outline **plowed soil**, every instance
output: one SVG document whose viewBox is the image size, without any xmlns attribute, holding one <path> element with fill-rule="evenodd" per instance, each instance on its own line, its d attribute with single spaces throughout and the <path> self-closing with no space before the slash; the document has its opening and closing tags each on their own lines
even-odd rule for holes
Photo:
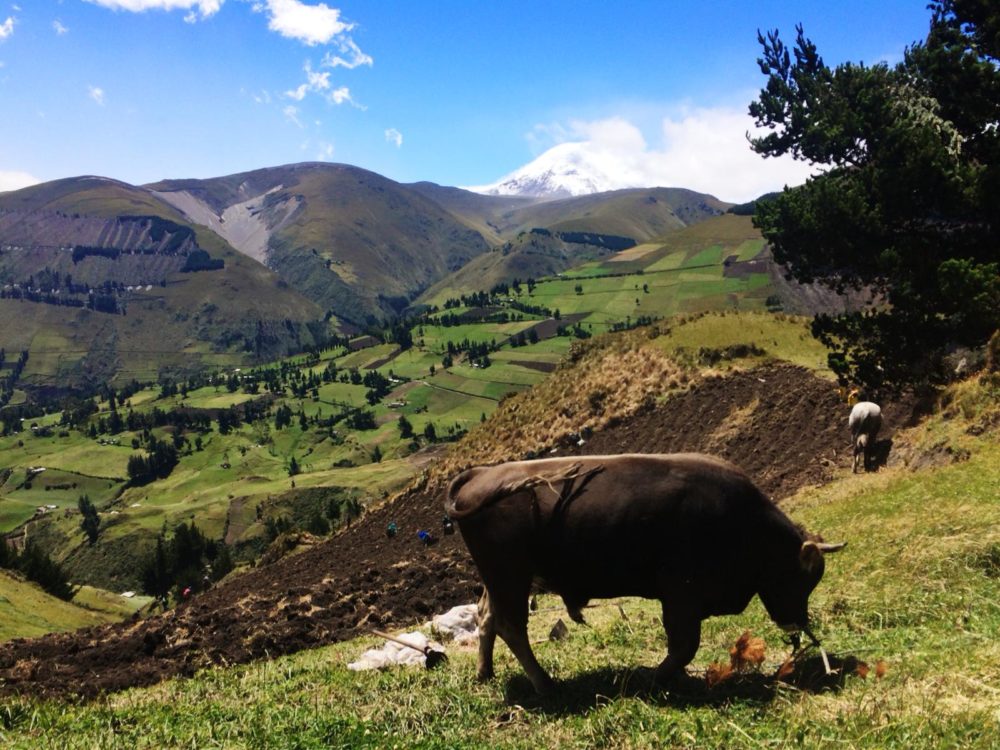
<svg viewBox="0 0 1000 750">
<path fill-rule="evenodd" d="M 148 685 L 176 675 L 189 675 L 204 667 L 248 662 L 352 638 L 371 629 L 409 626 L 457 604 L 474 601 L 479 593 L 478 577 L 459 535 L 443 536 L 441 487 L 413 491 L 371 512 L 328 540 L 228 581 L 161 615 L 119 624 L 0 644 L 0 693 L 87 697 L 132 686 Z M 838 400 L 833 386 L 798 367 L 776 365 L 703 382 L 688 392 L 560 452 L 606 453 L 700 451 L 722 455 L 745 469 L 764 490 L 779 500 L 805 485 L 822 483 L 851 465 L 845 405 Z M 883 440 L 912 418 L 911 402 L 884 405 Z M 440 539 L 429 547 L 416 538 L 419 529 L 427 529 Z M 399 534 L 390 540 L 384 533 L 389 520 L 397 523 Z"/>
</svg>

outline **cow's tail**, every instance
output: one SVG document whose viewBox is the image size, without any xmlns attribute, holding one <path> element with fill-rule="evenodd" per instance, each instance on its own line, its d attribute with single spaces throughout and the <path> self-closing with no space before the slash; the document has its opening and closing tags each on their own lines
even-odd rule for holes
<svg viewBox="0 0 1000 750">
<path fill-rule="evenodd" d="M 458 520 L 469 516 L 476 512 L 482 507 L 482 503 L 478 503 L 469 507 L 458 508 L 458 494 L 460 489 L 474 476 L 476 469 L 472 468 L 464 471 L 452 480 L 447 489 L 445 503 L 445 509 L 448 516 L 454 520 Z"/>
</svg>

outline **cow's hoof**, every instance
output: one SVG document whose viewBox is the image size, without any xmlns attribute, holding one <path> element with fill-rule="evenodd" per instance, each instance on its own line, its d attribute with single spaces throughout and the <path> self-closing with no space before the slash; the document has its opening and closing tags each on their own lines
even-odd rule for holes
<svg viewBox="0 0 1000 750">
<path fill-rule="evenodd" d="M 487 670 L 481 670 L 477 672 L 477 680 L 482 683 L 483 682 L 488 682 L 494 678 L 494 671 L 491 669 Z"/>
<path fill-rule="evenodd" d="M 540 696 L 548 696 L 553 694 L 556 690 L 556 683 L 552 678 L 546 675 L 544 679 L 540 679 L 532 682 L 536 692 Z"/>
<path fill-rule="evenodd" d="M 666 688 L 676 686 L 685 679 L 686 673 L 683 668 L 671 667 L 666 669 L 661 666 L 655 670 L 654 681 L 658 686 Z"/>
</svg>

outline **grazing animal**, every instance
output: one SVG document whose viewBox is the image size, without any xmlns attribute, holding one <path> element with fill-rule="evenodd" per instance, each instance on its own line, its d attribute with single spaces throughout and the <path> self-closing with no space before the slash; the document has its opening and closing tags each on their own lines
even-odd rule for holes
<svg viewBox="0 0 1000 750">
<path fill-rule="evenodd" d="M 852 436 L 853 456 L 853 472 L 858 473 L 859 463 L 863 462 L 865 471 L 871 470 L 871 460 L 877 434 L 881 427 L 882 421 L 881 408 L 876 404 L 869 401 L 859 401 L 852 407 L 849 418 L 849 428 Z"/>
<path fill-rule="evenodd" d="M 493 676 L 493 649 L 497 634 L 507 643 L 539 693 L 547 692 L 554 684 L 536 660 L 527 638 L 528 598 L 533 582 L 561 596 L 572 619 L 582 621 L 581 610 L 591 598 L 636 596 L 660 600 L 669 651 L 655 674 L 661 683 L 683 672 L 699 648 L 701 622 L 708 616 L 741 613 L 757 593 L 773 621 L 792 633 L 808 630 L 807 598 L 824 574 L 824 554 L 844 547 L 813 542 L 740 470 L 724 460 L 698 454 L 633 454 L 519 461 L 470 469 L 457 476 L 448 487 L 445 507 L 458 526 L 486 587 L 479 605 L 480 628 L 478 677 L 485 680 Z"/>
</svg>

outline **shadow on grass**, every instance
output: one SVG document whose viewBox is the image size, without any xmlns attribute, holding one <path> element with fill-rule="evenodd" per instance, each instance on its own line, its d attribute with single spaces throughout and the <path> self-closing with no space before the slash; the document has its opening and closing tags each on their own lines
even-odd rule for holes
<svg viewBox="0 0 1000 750">
<path fill-rule="evenodd" d="M 893 446 L 893 439 L 887 439 L 877 440 L 872 447 L 871 458 L 871 467 L 867 471 L 877 471 L 886 466 Z"/>
<path fill-rule="evenodd" d="M 836 656 L 831 654 L 828 658 L 832 673 L 827 674 L 820 655 L 799 658 L 780 679 L 777 673 L 750 672 L 736 673 L 714 686 L 709 686 L 704 677 L 691 675 L 681 676 L 665 687 L 655 682 L 655 669 L 646 667 L 630 668 L 606 668 L 585 672 L 557 682 L 556 688 L 550 695 L 538 696 L 523 673 L 510 679 L 505 688 L 505 699 L 508 704 L 555 716 L 581 714 L 620 698 L 637 698 L 652 705 L 680 708 L 691 706 L 719 706 L 732 703 L 767 704 L 782 690 L 796 690 L 807 693 L 835 692 L 843 688 L 848 677 L 866 672 L 864 663 L 854 656 Z"/>
</svg>

